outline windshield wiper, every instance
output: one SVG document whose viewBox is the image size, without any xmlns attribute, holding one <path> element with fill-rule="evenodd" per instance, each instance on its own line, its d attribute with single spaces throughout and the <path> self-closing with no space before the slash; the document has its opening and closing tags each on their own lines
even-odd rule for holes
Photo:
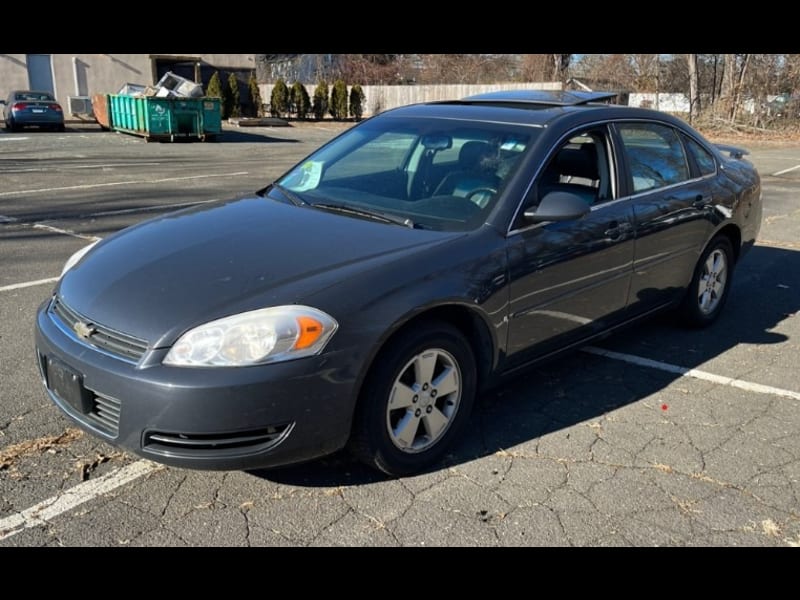
<svg viewBox="0 0 800 600">
<path fill-rule="evenodd" d="M 295 205 L 298 206 L 303 206 L 309 204 L 294 192 L 290 190 L 284 186 L 275 182 L 273 182 L 269 187 L 276 189 L 279 191 Z"/>
<path fill-rule="evenodd" d="M 411 219 L 388 213 L 338 204 L 326 203 L 313 203 L 312 206 L 319 209 L 361 216 L 387 223 L 395 224 L 411 228 L 415 227 L 414 223 Z"/>
</svg>

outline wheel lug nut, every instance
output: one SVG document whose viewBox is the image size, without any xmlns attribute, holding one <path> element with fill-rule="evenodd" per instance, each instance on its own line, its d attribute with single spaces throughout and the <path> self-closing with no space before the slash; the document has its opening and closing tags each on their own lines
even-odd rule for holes
<svg viewBox="0 0 800 600">
<path fill-rule="evenodd" d="M 429 388 L 429 384 L 428 383 L 424 383 L 422 387 L 423 391 L 425 391 Z"/>
<path fill-rule="evenodd" d="M 436 389 L 433 389 L 430 394 L 431 397 L 434 398 L 436 397 L 438 392 L 437 391 Z"/>
<path fill-rule="evenodd" d="M 418 407 L 415 412 L 415 416 L 418 417 L 421 415 L 421 411 Z"/>
<path fill-rule="evenodd" d="M 413 404 L 414 403 L 417 403 L 419 399 L 420 398 L 416 395 L 414 395 L 412 399 Z"/>
<path fill-rule="evenodd" d="M 431 405 L 428 405 L 426 408 L 426 412 L 429 413 L 431 413 L 433 408 Z"/>
</svg>

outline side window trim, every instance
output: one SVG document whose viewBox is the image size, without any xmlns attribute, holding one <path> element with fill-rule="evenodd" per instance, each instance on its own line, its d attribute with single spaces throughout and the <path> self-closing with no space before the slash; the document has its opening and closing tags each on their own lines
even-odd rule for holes
<svg viewBox="0 0 800 600">
<path fill-rule="evenodd" d="M 544 160 L 540 162 L 530 179 L 510 221 L 506 235 L 507 237 L 543 225 L 539 224 L 532 224 L 520 227 L 515 227 L 524 206 L 534 191 L 534 187 L 549 164 L 564 144 L 577 135 L 589 131 L 602 131 L 605 139 L 606 158 L 608 165 L 612 198 L 592 206 L 591 211 L 614 203 L 621 199 L 621 181 L 619 170 L 620 165 L 617 150 L 617 143 L 611 130 L 612 122 L 607 120 L 602 120 L 582 124 L 573 128 L 561 135 L 549 150 Z"/>
</svg>

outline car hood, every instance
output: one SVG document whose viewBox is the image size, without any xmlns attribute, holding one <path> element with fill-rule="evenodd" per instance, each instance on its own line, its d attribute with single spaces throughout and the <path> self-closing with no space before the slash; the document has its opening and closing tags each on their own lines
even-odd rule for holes
<svg viewBox="0 0 800 600">
<path fill-rule="evenodd" d="M 284 204 L 267 198 L 250 198 L 211 204 L 167 215 L 122 231 L 98 244 L 60 280 L 57 291 L 66 304 L 93 322 L 146 340 L 155 347 L 168 345 L 189 328 L 223 316 L 267 306 L 300 303 L 304 297 L 325 288 L 345 276 L 356 276 L 359 272 L 421 248 L 443 242 L 457 235 L 409 228 Z"/>
</svg>

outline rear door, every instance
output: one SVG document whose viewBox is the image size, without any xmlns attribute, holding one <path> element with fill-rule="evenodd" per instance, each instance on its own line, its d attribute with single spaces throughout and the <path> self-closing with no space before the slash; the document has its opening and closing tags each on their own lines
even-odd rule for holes
<svg viewBox="0 0 800 600">
<path fill-rule="evenodd" d="M 708 213 L 711 200 L 708 179 L 697 171 L 697 165 L 690 160 L 678 131 L 667 124 L 644 122 L 622 122 L 615 125 L 624 164 L 622 186 L 629 196 L 634 216 L 636 235 L 634 266 L 628 302 L 634 312 L 644 311 L 678 298 L 690 281 L 697 261 L 711 228 Z"/>
</svg>

